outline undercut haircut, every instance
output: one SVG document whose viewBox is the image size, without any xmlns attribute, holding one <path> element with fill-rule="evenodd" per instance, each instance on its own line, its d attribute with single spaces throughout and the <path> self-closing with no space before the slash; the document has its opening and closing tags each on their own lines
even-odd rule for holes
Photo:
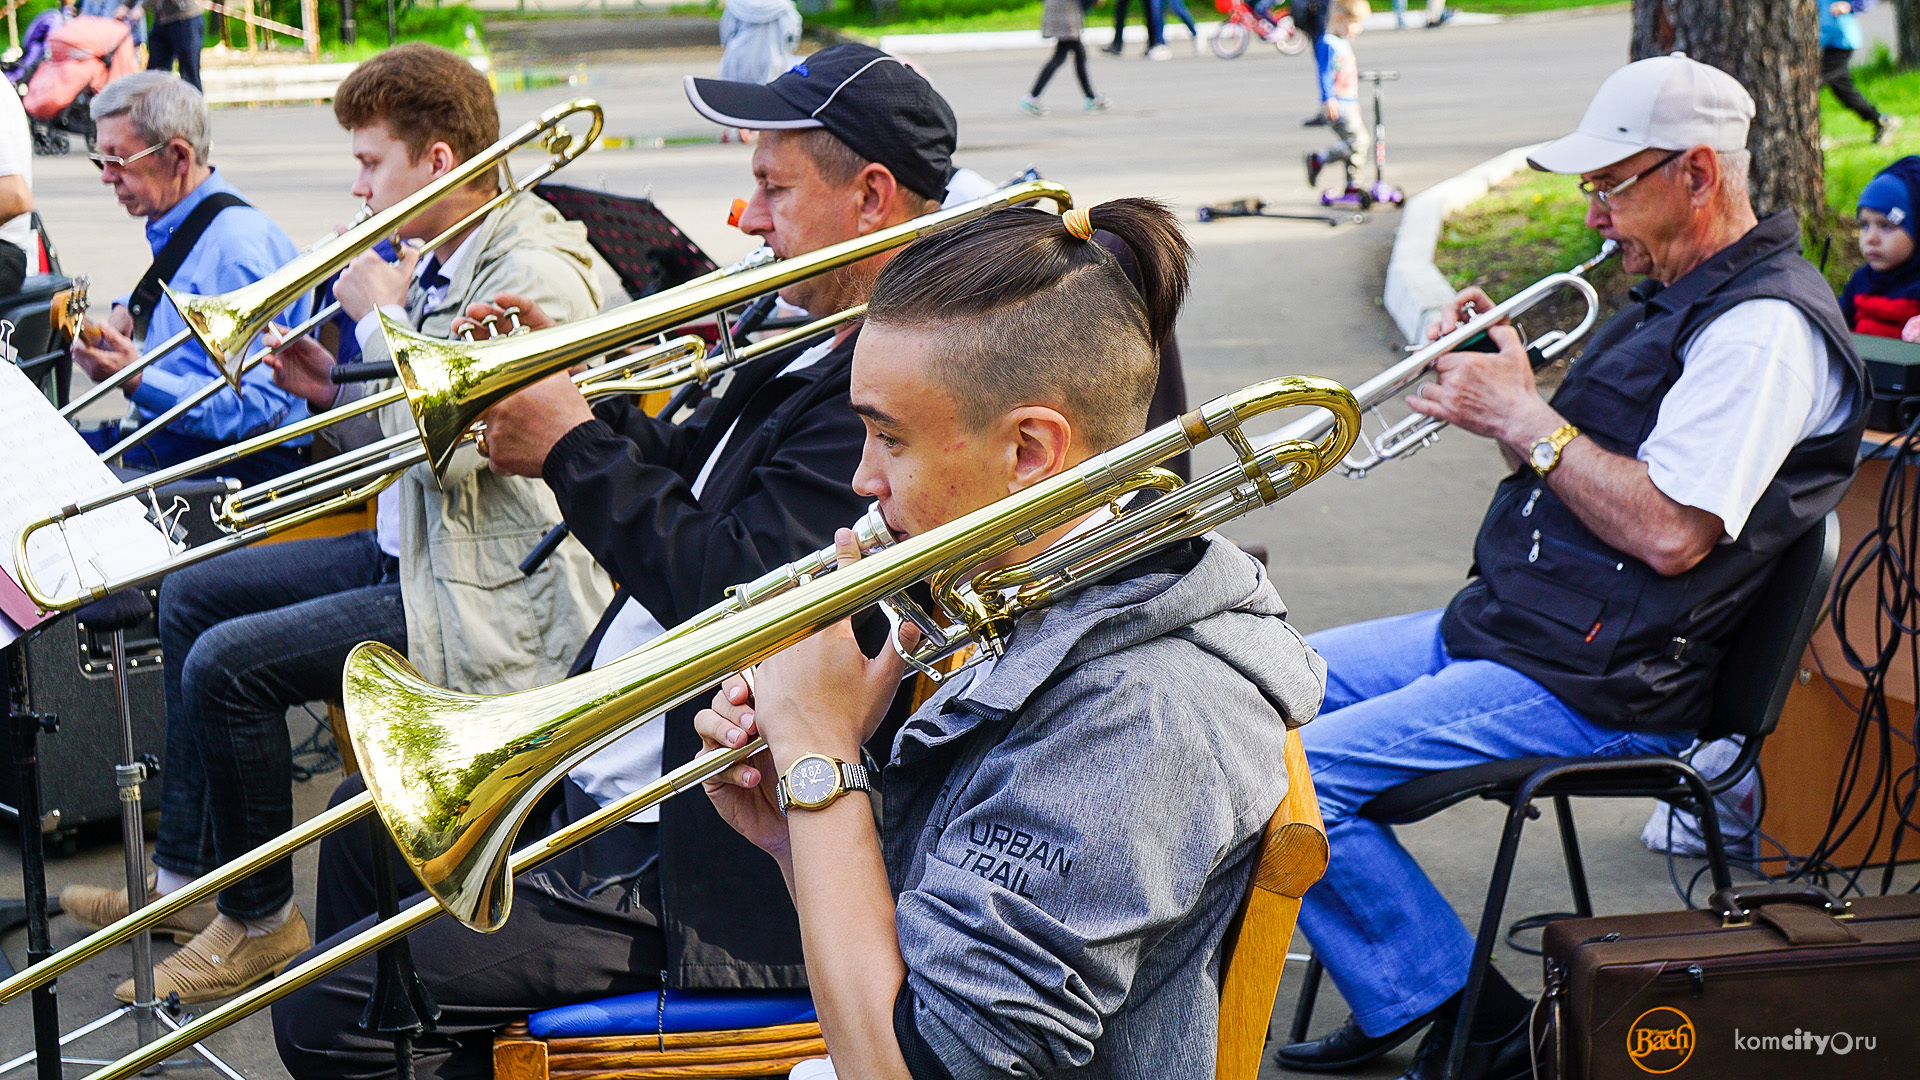
<svg viewBox="0 0 1920 1080">
<path fill-rule="evenodd" d="M 207 106 L 201 92 L 171 72 L 161 71 L 140 71 L 123 76 L 108 84 L 89 104 L 89 113 L 95 123 L 114 116 L 127 115 L 136 133 L 151 147 L 179 138 L 190 147 L 196 164 L 206 165 L 211 149 Z"/>
<path fill-rule="evenodd" d="M 415 162 L 436 142 L 445 142 L 460 162 L 471 158 L 500 139 L 500 123 L 494 96 L 486 77 L 460 56 L 442 47 L 414 41 L 389 48 L 356 67 L 339 86 L 333 104 L 336 120 L 348 131 L 383 122 L 389 133 L 407 147 L 410 161 Z"/>
<path fill-rule="evenodd" d="M 1142 433 L 1159 373 L 1159 349 L 1169 336 L 1187 290 L 1191 249 L 1167 206 L 1151 199 L 1127 198 L 1100 204 L 1087 212 L 1092 228 L 1116 235 L 1133 255 L 1141 283 L 1137 290 L 1117 260 L 1095 239 L 1080 239 L 1068 231 L 1061 217 L 1030 206 L 998 210 L 913 243 L 888 263 L 875 284 L 866 320 L 870 325 L 938 334 L 934 375 L 959 406 L 964 421 L 977 432 L 1022 405 L 1045 405 L 1065 414 L 1087 446 L 1098 452 Z"/>
</svg>

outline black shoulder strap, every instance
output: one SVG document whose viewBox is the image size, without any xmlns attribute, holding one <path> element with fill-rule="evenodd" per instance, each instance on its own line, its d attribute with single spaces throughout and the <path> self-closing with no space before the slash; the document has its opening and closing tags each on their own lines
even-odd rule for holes
<svg viewBox="0 0 1920 1080">
<path fill-rule="evenodd" d="M 215 192 L 204 199 L 194 208 L 161 249 L 130 296 L 129 311 L 133 318 L 136 340 L 143 339 L 161 293 L 162 284 L 172 278 L 206 229 L 218 214 L 229 207 L 250 205 L 238 195 L 228 192 Z"/>
</svg>

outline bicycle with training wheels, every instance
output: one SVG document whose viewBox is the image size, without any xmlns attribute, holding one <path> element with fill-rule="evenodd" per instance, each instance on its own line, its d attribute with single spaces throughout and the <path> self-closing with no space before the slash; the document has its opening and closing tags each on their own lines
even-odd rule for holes
<svg viewBox="0 0 1920 1080">
<path fill-rule="evenodd" d="M 1244 0 L 1215 0 L 1216 8 L 1227 18 L 1216 25 L 1210 44 L 1213 53 L 1222 59 L 1233 59 L 1243 54 L 1255 36 L 1271 44 L 1282 54 L 1295 55 L 1304 51 L 1310 43 L 1307 35 L 1296 27 L 1288 4 L 1275 4 L 1264 17 Z"/>
</svg>

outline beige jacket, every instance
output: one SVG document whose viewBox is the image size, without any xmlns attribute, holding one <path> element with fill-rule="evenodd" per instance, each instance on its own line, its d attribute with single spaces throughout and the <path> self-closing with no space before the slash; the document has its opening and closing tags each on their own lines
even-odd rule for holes
<svg viewBox="0 0 1920 1080">
<path fill-rule="evenodd" d="M 542 480 L 494 475 L 470 444 L 457 451 L 439 484 L 426 464 L 413 467 L 398 481 L 402 586 L 408 632 L 408 659 L 429 681 L 471 693 L 498 694 L 553 682 L 562 679 L 615 590 L 608 576 L 576 540 L 568 538 L 532 577 L 523 576 L 517 566 L 545 533 L 563 519 L 554 497 Z M 418 282 L 408 290 L 407 307 L 425 334 L 449 338 L 453 319 L 470 304 L 506 292 L 528 297 L 562 324 L 595 313 L 600 299 L 586 229 L 535 196 L 521 194 L 483 220 L 441 303 L 429 309 Z M 381 411 L 380 425 L 388 435 L 415 429 L 406 406 Z M 391 360 L 383 337 L 370 338 L 362 359 L 371 362 Z"/>
</svg>

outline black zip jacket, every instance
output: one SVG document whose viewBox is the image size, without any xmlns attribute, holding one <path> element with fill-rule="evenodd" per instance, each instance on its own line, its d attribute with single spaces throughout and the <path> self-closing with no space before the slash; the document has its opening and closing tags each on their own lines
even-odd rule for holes
<svg viewBox="0 0 1920 1080">
<path fill-rule="evenodd" d="M 676 426 L 646 415 L 623 399 L 595 406 L 596 417 L 567 433 L 550 452 L 542 470 L 574 535 L 621 586 L 575 663 L 574 674 L 588 669 L 612 616 L 634 596 L 668 629 L 722 600 L 725 589 L 830 543 L 835 529 L 851 525 L 867 505 L 849 486 L 861 454 L 865 428 L 848 406 L 850 367 L 857 332 L 808 368 L 782 376 L 794 353 L 771 355 L 740 370 L 722 397 L 704 402 L 688 422 Z M 723 823 L 704 797 L 670 799 L 660 809 L 661 920 L 668 948 L 668 985 L 683 988 L 786 988 L 806 985 L 796 918 L 776 864 Z M 690 720 L 703 702 L 697 699 L 667 715 L 662 765 L 669 771 L 693 758 L 700 745 Z M 735 429 L 697 501 L 691 487 L 729 427 Z"/>
</svg>

